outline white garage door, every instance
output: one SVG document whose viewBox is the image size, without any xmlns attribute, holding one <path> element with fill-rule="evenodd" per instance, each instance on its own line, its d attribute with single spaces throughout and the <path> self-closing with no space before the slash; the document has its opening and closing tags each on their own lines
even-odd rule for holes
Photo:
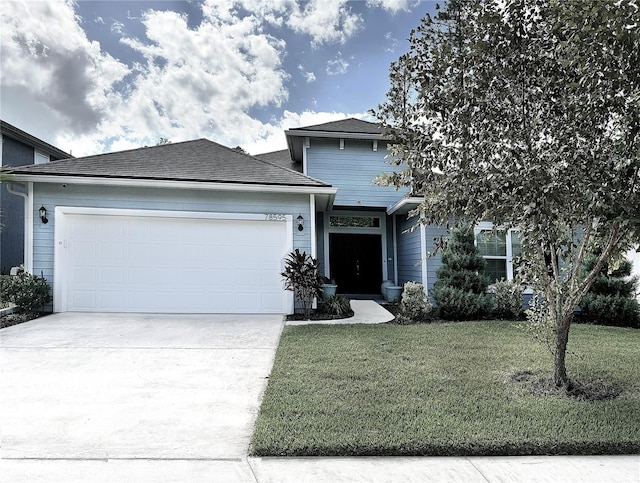
<svg viewBox="0 0 640 483">
<path fill-rule="evenodd" d="M 208 218 L 193 217 L 202 215 L 183 213 L 180 217 L 162 216 L 135 216 L 65 213 L 56 211 L 56 259 L 54 287 L 55 311 L 154 312 L 187 313 L 281 313 L 289 311 L 290 293 L 284 291 L 280 275 L 282 260 L 290 248 L 290 221 L 280 218 L 276 221 L 267 220 L 265 215 L 236 215 L 235 219 L 224 219 L 229 215 L 212 215 Z"/>
</svg>

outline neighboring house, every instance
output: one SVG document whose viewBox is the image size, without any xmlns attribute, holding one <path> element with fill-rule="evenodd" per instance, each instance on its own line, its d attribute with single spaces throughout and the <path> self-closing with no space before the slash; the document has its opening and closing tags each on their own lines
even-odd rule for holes
<svg viewBox="0 0 640 483">
<path fill-rule="evenodd" d="M 47 163 L 51 161 L 70 157 L 69 154 L 19 129 L 4 121 L 0 120 L 0 167 L 4 168 Z M 25 228 L 24 223 L 24 201 L 10 192 L 7 182 L 0 185 L 0 246 L 0 273 L 8 273 L 10 268 L 22 264 L 24 260 L 24 248 L 25 244 L 24 235 Z"/>
<path fill-rule="evenodd" d="M 204 139 L 73 159 L 14 169 L 15 181 L 28 190 L 29 248 L 25 260 L 27 270 L 44 274 L 53 287 L 54 311 L 213 312 L 290 312 L 293 308 L 292 293 L 284 291 L 280 273 L 285 255 L 296 247 L 319 259 L 322 274 L 337 281 L 339 293 L 378 294 L 384 279 L 400 284 L 413 279 L 432 288 L 441 258 L 428 256 L 433 249 L 433 238 L 447 234 L 444 228 L 418 226 L 407 214 L 421 201 L 393 188 L 377 186 L 373 180 L 381 174 L 398 168 L 387 163 L 387 142 L 378 125 L 353 118 L 285 131 L 289 149 L 252 157 Z M 499 238 L 485 242 L 486 256 L 492 259 L 495 273 L 509 275 L 511 251 Z M 45 208 L 48 223 L 41 223 L 39 209 Z"/>
</svg>

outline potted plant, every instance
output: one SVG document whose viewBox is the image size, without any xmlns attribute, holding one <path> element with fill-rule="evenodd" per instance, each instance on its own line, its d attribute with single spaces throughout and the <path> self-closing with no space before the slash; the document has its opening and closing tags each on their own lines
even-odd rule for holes
<svg viewBox="0 0 640 483">
<path fill-rule="evenodd" d="M 285 261 L 285 265 L 284 270 L 281 274 L 285 282 L 285 289 L 293 291 L 303 309 L 305 320 L 310 318 L 314 298 L 320 295 L 321 284 L 321 280 L 318 274 L 318 261 L 305 252 L 300 252 L 298 248 L 294 251 L 289 253 Z"/>
<path fill-rule="evenodd" d="M 327 300 L 332 297 L 336 295 L 337 289 L 337 285 L 334 279 L 329 279 L 323 276 L 323 282 L 321 286 L 322 290 L 322 296 L 323 300 Z"/>
</svg>

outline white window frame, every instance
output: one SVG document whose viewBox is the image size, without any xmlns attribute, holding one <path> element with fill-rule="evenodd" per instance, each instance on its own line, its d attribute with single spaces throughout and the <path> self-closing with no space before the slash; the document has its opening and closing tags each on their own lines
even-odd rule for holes
<svg viewBox="0 0 640 483">
<path fill-rule="evenodd" d="M 50 156 L 47 154 L 37 150 L 34 150 L 34 164 L 36 165 L 49 163 L 50 161 Z"/>
<path fill-rule="evenodd" d="M 513 253 L 512 246 L 512 233 L 518 231 L 515 229 L 510 229 L 506 231 L 505 243 L 506 242 L 506 256 L 497 256 L 493 255 L 487 256 L 481 256 L 487 260 L 505 260 L 506 262 L 507 281 L 514 281 Z M 474 242 L 477 247 L 477 238 L 480 233 L 484 231 L 491 231 L 495 228 L 492 222 L 480 222 L 474 229 Z M 496 231 L 505 231 L 499 229 Z M 491 282 L 492 285 L 495 282 Z"/>
</svg>

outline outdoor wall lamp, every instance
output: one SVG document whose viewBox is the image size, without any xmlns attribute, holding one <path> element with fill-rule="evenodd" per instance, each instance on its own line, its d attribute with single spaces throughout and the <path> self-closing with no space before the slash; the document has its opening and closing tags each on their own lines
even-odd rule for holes
<svg viewBox="0 0 640 483">
<path fill-rule="evenodd" d="M 43 224 L 49 223 L 48 222 L 47 215 L 47 211 L 45 207 L 44 206 L 41 206 L 40 210 L 39 208 L 39 216 Z"/>
<path fill-rule="evenodd" d="M 298 227 L 298 231 L 303 231 L 304 227 L 303 225 L 304 223 L 304 219 L 302 215 L 300 215 L 297 217 Z"/>
</svg>

